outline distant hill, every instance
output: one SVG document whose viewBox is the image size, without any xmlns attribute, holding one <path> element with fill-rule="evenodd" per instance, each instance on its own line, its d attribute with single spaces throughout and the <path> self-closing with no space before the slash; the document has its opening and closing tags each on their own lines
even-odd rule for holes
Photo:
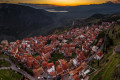
<svg viewBox="0 0 120 80">
<path fill-rule="evenodd" d="M 22 38 L 31 36 L 35 35 L 39 34 L 38 35 L 46 33 L 46 30 L 50 30 L 47 28 L 54 25 L 54 17 L 57 15 L 53 13 L 49 13 L 41 9 L 38 10 L 27 6 L 23 6 L 14 4 L 0 4 L 0 40 L 4 39 L 13 40 L 18 39 L 22 39 Z"/>
<path fill-rule="evenodd" d="M 83 19 L 87 18 L 87 21 L 81 22 L 78 20 L 79 25 L 80 24 L 84 23 L 85 25 L 88 20 L 88 24 L 89 23 L 93 22 L 91 23 L 97 22 L 102 18 L 106 18 L 104 17 L 112 14 L 115 13 L 114 15 L 119 14 L 120 10 L 120 4 L 117 4 L 109 2 L 108 3 L 100 4 L 85 5 L 75 6 L 62 6 L 44 5 L 44 6 L 36 4 L 18 4 L 20 5 L 14 4 L 0 4 L 0 40 L 5 39 L 12 41 L 17 39 L 21 39 L 25 37 L 29 37 L 33 36 L 44 35 L 50 31 L 58 27 L 70 26 L 74 20 L 79 19 Z M 65 13 L 61 13 L 55 12 L 57 13 L 52 13 L 45 11 L 46 7 L 48 9 L 54 9 L 58 11 L 62 10 L 69 11 Z M 112 16 L 112 18 L 108 17 L 107 19 L 102 19 L 107 22 L 108 18 L 110 22 L 111 21 L 114 19 L 118 20 L 117 19 L 116 17 Z M 92 15 L 94 16 L 91 16 Z M 69 25 L 66 25 L 67 24 Z"/>
<path fill-rule="evenodd" d="M 108 16 L 108 14 L 104 15 L 106 14 L 101 14 L 97 13 L 99 14 L 95 14 L 88 18 L 86 19 L 100 19 L 106 16 Z"/>
<path fill-rule="evenodd" d="M 49 9 L 53 9 L 58 10 L 56 11 L 63 10 L 68 11 L 68 13 L 58 13 L 60 17 L 75 18 L 87 18 L 94 14 L 98 13 L 103 14 L 112 14 L 118 12 L 120 12 L 120 4 L 109 2 L 101 4 L 99 4 L 84 5 L 76 6 L 65 6 L 59 7 L 61 6 L 57 7 L 51 7 L 53 8 L 50 7 Z"/>
</svg>

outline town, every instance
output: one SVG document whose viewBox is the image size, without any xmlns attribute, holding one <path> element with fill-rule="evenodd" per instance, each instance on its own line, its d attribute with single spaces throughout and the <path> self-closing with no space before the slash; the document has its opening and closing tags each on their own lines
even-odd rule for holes
<svg viewBox="0 0 120 80">
<path fill-rule="evenodd" d="M 38 36 L 27 38 L 22 39 L 24 40 L 16 40 L 18 41 L 8 43 L 8 41 L 4 40 L 0 43 L 2 44 L 4 43 L 5 44 L 4 46 L 3 53 L 13 57 L 15 58 L 13 59 L 19 63 L 24 63 L 24 67 L 25 65 L 27 68 L 32 70 L 34 75 L 35 80 L 41 80 L 46 78 L 47 79 L 54 80 L 52 79 L 58 80 L 62 79 L 63 80 L 85 80 L 86 76 L 90 73 L 92 68 L 88 66 L 89 61 L 93 58 L 98 60 L 99 62 L 104 55 L 103 51 L 102 50 L 106 36 L 107 35 L 99 36 L 99 35 L 104 32 L 107 33 L 112 23 L 106 22 L 102 22 L 102 24 L 100 25 L 95 25 L 87 26 L 79 28 L 73 28 L 69 31 L 66 33 L 58 35 L 59 34 L 53 34 L 45 36 Z"/>
</svg>

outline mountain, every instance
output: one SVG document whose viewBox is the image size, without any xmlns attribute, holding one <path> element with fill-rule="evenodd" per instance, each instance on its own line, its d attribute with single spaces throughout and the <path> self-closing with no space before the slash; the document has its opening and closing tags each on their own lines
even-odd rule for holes
<svg viewBox="0 0 120 80">
<path fill-rule="evenodd" d="M 23 39 L 21 38 L 26 37 L 43 34 L 47 32 L 46 30 L 50 30 L 47 28 L 50 27 L 54 25 L 54 22 L 55 20 L 53 16 L 57 16 L 56 15 L 55 13 L 51 13 L 44 11 L 46 10 L 38 9 L 38 10 L 27 6 L 23 6 L 15 4 L 0 4 L 0 40 L 5 39 L 12 40 L 19 39 Z"/>
<path fill-rule="evenodd" d="M 85 5 L 75 6 L 60 6 L 46 5 L 30 4 L 0 4 L 0 40 L 5 39 L 12 41 L 17 39 L 21 39 L 25 37 L 29 37 L 33 36 L 44 35 L 50 31 L 54 29 L 62 26 L 62 27 L 66 26 L 70 26 L 72 24 L 73 20 L 78 19 L 83 19 L 87 18 L 89 22 L 93 19 L 98 19 L 94 21 L 99 21 L 100 18 L 111 14 L 120 12 L 120 4 L 117 4 L 109 2 L 108 3 L 98 4 Z M 54 12 L 56 13 L 46 11 L 46 9 L 53 9 L 57 11 L 69 11 L 67 12 Z M 110 18 L 110 20 L 113 20 L 115 18 Z M 78 22 L 80 23 L 79 20 Z M 93 20 L 92 22 L 94 22 Z M 94 16 L 91 16 L 92 15 Z M 86 22 L 85 23 L 86 25 Z"/>
<path fill-rule="evenodd" d="M 50 7 L 49 9 L 55 9 L 57 11 L 61 11 L 59 10 L 64 11 L 69 11 L 66 13 L 59 13 L 57 14 L 61 17 L 74 18 L 87 18 L 94 14 L 98 13 L 105 14 L 112 14 L 120 11 L 120 4 L 109 2 L 101 4 L 99 4 L 84 5 L 76 6 L 65 6 L 59 7 L 61 6 L 57 7 L 51 7 L 53 8 Z"/>
<path fill-rule="evenodd" d="M 95 14 L 88 18 L 86 19 L 100 19 L 106 16 L 108 16 L 108 13 L 107 15 L 103 14 L 98 14 L 100 13 L 96 14 Z"/>
<path fill-rule="evenodd" d="M 58 5 L 46 4 L 33 4 L 23 3 L 19 3 L 19 5 L 29 6 L 37 9 L 43 9 L 50 8 L 51 6 L 51 8 L 59 6 Z"/>
</svg>

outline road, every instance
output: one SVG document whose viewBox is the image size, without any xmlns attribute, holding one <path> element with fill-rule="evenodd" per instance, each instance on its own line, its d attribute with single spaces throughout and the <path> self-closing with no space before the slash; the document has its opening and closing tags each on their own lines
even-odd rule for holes
<svg viewBox="0 0 120 80">
<path fill-rule="evenodd" d="M 106 40 L 106 36 L 108 33 L 110 29 L 110 27 L 109 27 L 106 32 L 105 35 L 104 39 L 102 44 L 95 54 L 90 57 L 87 61 L 88 64 L 95 56 L 96 56 L 97 52 L 102 50 L 104 46 L 104 44 Z M 111 26 L 111 25 L 110 24 L 110 26 Z"/>
<path fill-rule="evenodd" d="M 0 69 L 11 69 L 19 73 L 20 73 L 30 80 L 38 80 L 36 79 L 32 76 L 23 70 L 19 68 L 17 68 L 15 64 L 10 60 L 7 58 L 0 58 L 0 60 L 4 60 L 3 59 L 9 62 L 11 65 L 10 67 L 1 67 Z"/>
</svg>

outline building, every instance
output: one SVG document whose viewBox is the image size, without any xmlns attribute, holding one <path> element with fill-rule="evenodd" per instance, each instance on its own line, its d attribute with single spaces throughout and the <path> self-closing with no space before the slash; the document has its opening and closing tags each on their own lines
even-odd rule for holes
<svg viewBox="0 0 120 80">
<path fill-rule="evenodd" d="M 120 46 L 116 46 L 114 50 L 116 54 L 117 53 L 120 53 Z"/>
<path fill-rule="evenodd" d="M 62 68 L 59 64 L 56 68 L 57 75 L 61 74 L 62 72 Z"/>
<path fill-rule="evenodd" d="M 33 69 L 34 77 L 38 78 L 41 74 L 43 74 L 44 71 L 42 67 L 37 68 L 39 69 Z"/>
<path fill-rule="evenodd" d="M 92 49 L 92 51 L 97 52 L 98 48 L 97 46 L 93 46 Z"/>
<path fill-rule="evenodd" d="M 99 60 L 103 57 L 103 53 L 100 51 L 98 51 L 96 55 L 96 59 Z"/>
</svg>

